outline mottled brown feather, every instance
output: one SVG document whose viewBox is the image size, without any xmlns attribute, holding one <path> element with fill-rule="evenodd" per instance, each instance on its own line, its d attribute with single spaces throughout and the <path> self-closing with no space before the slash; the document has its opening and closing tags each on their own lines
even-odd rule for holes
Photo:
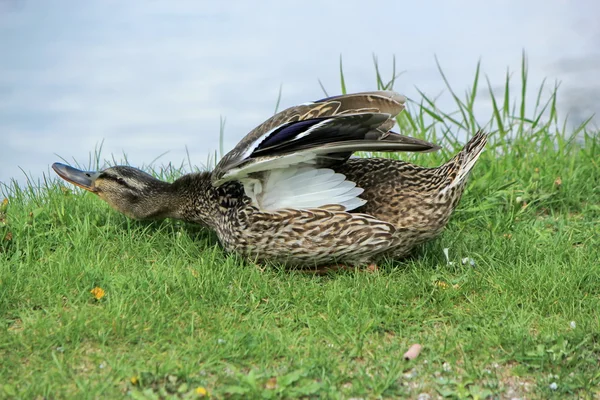
<svg viewBox="0 0 600 400">
<path fill-rule="evenodd" d="M 179 214 L 179 218 L 192 222 L 205 223 L 214 229 L 227 250 L 237 252 L 253 260 L 281 262 L 291 266 L 311 266 L 338 263 L 349 265 L 359 265 L 376 262 L 383 257 L 399 258 L 405 256 L 418 245 L 439 235 L 447 223 L 463 192 L 466 181 L 466 173 L 460 182 L 455 181 L 461 169 L 480 154 L 486 143 L 486 135 L 480 132 L 451 160 L 438 168 L 425 168 L 398 160 L 380 158 L 352 159 L 335 169 L 364 189 L 361 198 L 367 200 L 367 204 L 352 212 L 346 212 L 336 205 L 330 205 L 315 209 L 304 210 L 286 209 L 270 212 L 261 211 L 251 205 L 240 184 L 234 182 L 219 188 L 212 188 L 208 183 L 208 177 L 183 185 L 189 189 L 202 180 L 202 188 L 192 191 L 198 193 L 197 198 L 206 190 L 212 194 L 212 198 L 206 201 L 204 206 L 193 205 Z"/>
<path fill-rule="evenodd" d="M 405 107 L 404 103 L 406 99 L 402 96 L 392 91 L 374 91 L 337 96 L 288 108 L 276 114 L 252 130 L 229 152 L 222 158 L 213 171 L 213 183 L 221 178 L 227 171 L 240 163 L 242 155 L 246 154 L 247 150 L 254 145 L 257 140 L 275 128 L 291 122 L 302 121 L 310 119 L 350 114 L 370 113 L 387 114 L 387 120 L 378 126 L 379 135 L 385 136 L 395 123 L 395 118 Z M 436 146 L 432 145 L 431 150 L 437 150 Z"/>
</svg>

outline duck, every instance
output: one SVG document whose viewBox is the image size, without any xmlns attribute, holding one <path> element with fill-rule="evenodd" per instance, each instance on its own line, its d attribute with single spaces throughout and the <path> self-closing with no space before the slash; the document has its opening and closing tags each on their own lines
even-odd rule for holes
<svg viewBox="0 0 600 400">
<path fill-rule="evenodd" d="M 397 117 L 405 108 L 407 98 L 393 91 L 375 91 L 339 95 L 290 107 L 274 115 L 248 133 L 231 151 L 224 155 L 213 170 L 187 174 L 171 182 L 162 181 L 137 168 L 121 165 L 97 171 L 84 171 L 62 163 L 54 163 L 51 168 L 64 180 L 96 195 L 117 211 L 133 219 L 142 220 L 171 218 L 205 226 L 214 231 L 224 249 L 258 263 L 275 263 L 294 268 L 304 268 L 377 266 L 383 259 L 402 259 L 418 246 L 437 237 L 443 230 L 463 194 L 468 176 L 486 145 L 487 134 L 478 131 L 455 156 L 439 167 L 426 168 L 400 160 L 382 157 L 353 157 L 354 152 L 432 152 L 441 149 L 437 144 L 391 131 Z"/>
</svg>

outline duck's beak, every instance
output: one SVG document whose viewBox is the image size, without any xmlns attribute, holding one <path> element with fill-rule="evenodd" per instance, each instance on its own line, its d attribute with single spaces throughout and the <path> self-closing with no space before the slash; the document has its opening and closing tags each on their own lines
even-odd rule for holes
<svg viewBox="0 0 600 400">
<path fill-rule="evenodd" d="M 88 191 L 95 193 L 97 192 L 95 185 L 95 181 L 100 173 L 91 171 L 82 171 L 67 165 L 59 163 L 54 163 L 52 166 L 53 169 L 60 177 L 69 182 Z"/>
</svg>

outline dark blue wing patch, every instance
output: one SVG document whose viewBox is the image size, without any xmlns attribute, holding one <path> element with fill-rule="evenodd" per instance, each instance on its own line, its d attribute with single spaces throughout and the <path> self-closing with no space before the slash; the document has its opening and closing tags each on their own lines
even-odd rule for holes
<svg viewBox="0 0 600 400">
<path fill-rule="evenodd" d="M 316 118 L 303 121 L 298 121 L 286 124 L 276 130 L 258 145 L 255 151 L 261 150 L 270 147 L 279 145 L 292 139 L 303 132 L 309 129 L 313 126 L 328 118 Z"/>
<path fill-rule="evenodd" d="M 376 128 L 390 117 L 386 114 L 380 114 L 365 113 L 361 114 L 353 114 L 316 118 L 307 120 L 290 122 L 276 129 L 255 148 L 250 157 L 284 154 L 290 152 L 331 143 L 355 140 L 364 140 L 367 133 Z M 311 129 L 315 129 L 309 134 L 298 137 Z M 330 123 L 317 126 L 324 121 L 330 121 Z"/>
</svg>

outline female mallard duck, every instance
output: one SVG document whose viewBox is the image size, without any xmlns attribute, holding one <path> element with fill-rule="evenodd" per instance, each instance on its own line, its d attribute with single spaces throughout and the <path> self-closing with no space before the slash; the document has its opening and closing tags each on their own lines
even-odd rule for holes
<svg viewBox="0 0 600 400">
<path fill-rule="evenodd" d="M 436 236 L 442 231 L 464 190 L 466 178 L 485 146 L 487 136 L 478 132 L 452 160 L 437 168 L 425 168 L 401 161 L 381 158 L 349 158 L 355 151 L 402 151 L 427 152 L 440 149 L 432 143 L 391 132 L 396 117 L 404 108 L 405 98 L 393 92 L 379 91 L 332 97 L 286 109 L 272 117 L 252 131 L 218 163 L 214 171 L 186 175 L 171 183 L 163 182 L 140 170 L 126 166 L 115 166 L 99 172 L 84 172 L 56 162 L 52 167 L 60 177 L 97 195 L 119 212 L 136 219 L 174 218 L 205 225 L 215 230 L 224 248 L 258 261 L 273 261 L 295 266 L 357 265 L 374 263 L 383 257 L 397 258 L 407 255 L 415 246 Z"/>
</svg>

